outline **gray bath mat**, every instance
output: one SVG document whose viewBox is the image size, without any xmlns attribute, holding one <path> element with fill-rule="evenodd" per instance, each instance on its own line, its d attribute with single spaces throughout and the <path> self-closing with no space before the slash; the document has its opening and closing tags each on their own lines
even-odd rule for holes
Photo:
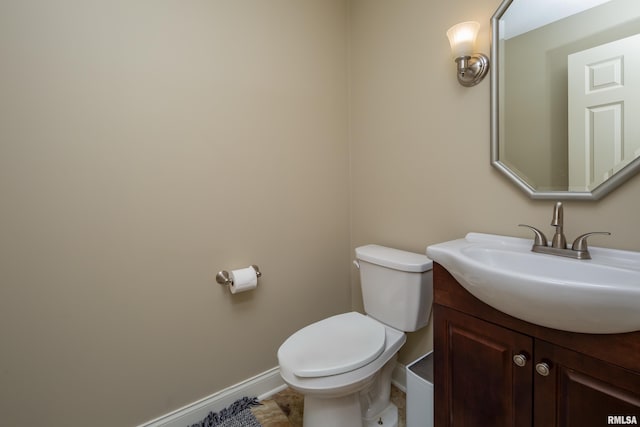
<svg viewBox="0 0 640 427">
<path fill-rule="evenodd" d="M 189 427 L 262 427 L 251 411 L 251 407 L 261 405 L 256 398 L 243 397 L 235 402 L 233 404 L 217 413 L 212 412 L 199 423 L 194 424 Z"/>
</svg>

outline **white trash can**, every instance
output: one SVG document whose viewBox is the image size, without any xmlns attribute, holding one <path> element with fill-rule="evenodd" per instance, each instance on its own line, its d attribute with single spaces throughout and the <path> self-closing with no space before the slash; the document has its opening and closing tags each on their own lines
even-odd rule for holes
<svg viewBox="0 0 640 427">
<path fill-rule="evenodd" d="M 407 427 L 433 427 L 434 423 L 434 397 L 433 364 L 433 352 L 430 352 L 406 366 L 406 372 L 407 381 L 406 404 L 406 417 Z"/>
</svg>

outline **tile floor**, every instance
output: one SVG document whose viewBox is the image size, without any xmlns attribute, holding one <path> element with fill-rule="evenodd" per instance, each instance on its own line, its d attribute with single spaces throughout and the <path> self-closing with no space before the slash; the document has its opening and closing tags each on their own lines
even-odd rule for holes
<svg viewBox="0 0 640 427">
<path fill-rule="evenodd" d="M 252 409 L 254 416 L 259 420 L 263 427 L 302 427 L 303 411 L 303 396 L 288 388 L 268 399 L 261 401 L 262 405 Z M 398 408 L 399 412 L 399 422 L 398 427 L 406 427 L 405 400 L 405 393 L 392 385 L 391 395 L 391 399 Z"/>
</svg>

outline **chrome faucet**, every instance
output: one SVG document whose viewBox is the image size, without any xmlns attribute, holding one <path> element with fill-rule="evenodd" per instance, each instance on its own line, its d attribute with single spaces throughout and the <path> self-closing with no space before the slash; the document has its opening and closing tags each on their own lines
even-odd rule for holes
<svg viewBox="0 0 640 427">
<path fill-rule="evenodd" d="M 551 225 L 555 227 L 555 233 L 552 239 L 551 246 L 548 245 L 547 239 L 543 232 L 532 226 L 525 224 L 518 224 L 521 226 L 530 228 L 535 233 L 534 243 L 531 250 L 535 252 L 548 254 L 568 257 L 578 259 L 591 259 L 587 244 L 587 237 L 596 234 L 610 235 L 612 233 L 606 232 L 590 232 L 579 236 L 574 241 L 571 248 L 567 248 L 566 239 L 563 230 L 563 207 L 562 202 L 557 202 L 554 207 L 553 215 Z"/>
</svg>

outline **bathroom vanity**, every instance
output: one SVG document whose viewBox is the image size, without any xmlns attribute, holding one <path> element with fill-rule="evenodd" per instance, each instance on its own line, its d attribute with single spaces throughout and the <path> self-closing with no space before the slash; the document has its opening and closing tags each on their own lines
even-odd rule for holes
<svg viewBox="0 0 640 427">
<path fill-rule="evenodd" d="M 496 427 L 506 426 L 519 427 L 584 427 L 620 424 L 640 425 L 640 332 L 613 334 L 590 334 L 569 332 L 543 327 L 517 319 L 493 308 L 476 298 L 463 288 L 445 268 L 434 262 L 434 302 L 435 426 Z"/>
</svg>

